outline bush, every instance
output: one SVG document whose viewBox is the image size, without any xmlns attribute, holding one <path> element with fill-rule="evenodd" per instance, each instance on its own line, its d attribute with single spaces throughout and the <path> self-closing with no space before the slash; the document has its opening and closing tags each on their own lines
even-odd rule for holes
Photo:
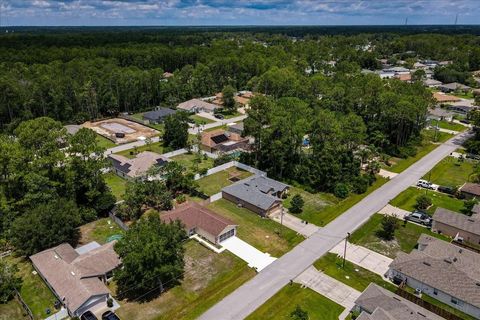
<svg viewBox="0 0 480 320">
<path fill-rule="evenodd" d="M 218 166 L 229 162 L 235 160 L 234 155 L 224 154 L 218 157 L 219 158 L 214 159 L 214 166 Z"/>
<path fill-rule="evenodd" d="M 178 204 L 183 203 L 186 201 L 186 196 L 183 194 L 179 194 L 181 195 L 177 196 L 176 201 Z"/>
<path fill-rule="evenodd" d="M 297 194 L 292 198 L 290 209 L 290 213 L 291 212 L 295 214 L 301 213 L 303 211 L 304 201 L 301 195 Z"/>
<path fill-rule="evenodd" d="M 297 305 L 295 309 L 290 314 L 290 319 L 295 320 L 308 320 L 309 318 L 308 312 L 304 310 L 298 305 Z"/>
<path fill-rule="evenodd" d="M 357 194 L 362 194 L 366 192 L 370 184 L 370 180 L 368 176 L 367 176 L 362 175 L 355 178 L 352 184 L 353 192 L 355 192 Z"/>
<path fill-rule="evenodd" d="M 431 206 L 432 205 L 432 201 L 431 198 L 425 195 L 421 195 L 416 198 L 416 203 L 415 207 L 420 210 L 424 210 Z"/>
<path fill-rule="evenodd" d="M 378 236 L 383 239 L 389 241 L 393 239 L 395 231 L 398 227 L 398 220 L 396 216 L 384 215 L 381 222 L 382 228 L 382 229 L 377 231 L 377 236 Z"/>
<path fill-rule="evenodd" d="M 337 183 L 334 189 L 334 195 L 339 198 L 343 199 L 347 198 L 349 193 L 349 189 L 347 185 L 344 183 Z"/>
<path fill-rule="evenodd" d="M 208 170 L 207 168 L 203 168 L 199 170 L 199 172 L 200 176 L 205 176 L 207 174 Z"/>
<path fill-rule="evenodd" d="M 464 203 L 464 206 L 461 211 L 465 214 L 470 215 L 472 214 L 472 210 L 476 203 L 477 203 L 476 200 L 472 199 L 468 200 L 467 199 Z"/>
<path fill-rule="evenodd" d="M 107 300 L 107 306 L 110 308 L 114 307 L 113 306 L 113 300 L 110 296 Z"/>
</svg>

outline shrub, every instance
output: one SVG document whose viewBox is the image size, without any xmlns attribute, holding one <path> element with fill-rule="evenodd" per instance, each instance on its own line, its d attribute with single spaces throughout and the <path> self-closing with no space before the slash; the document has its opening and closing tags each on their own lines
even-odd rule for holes
<svg viewBox="0 0 480 320">
<path fill-rule="evenodd" d="M 432 201 L 431 198 L 426 195 L 421 195 L 416 198 L 416 203 L 415 207 L 420 210 L 424 210 L 431 206 L 432 205 Z"/>
<path fill-rule="evenodd" d="M 203 168 L 199 170 L 199 172 L 200 176 L 205 176 L 207 174 L 208 170 L 207 168 Z"/>
<path fill-rule="evenodd" d="M 465 214 L 470 215 L 472 214 L 472 210 L 476 203 L 477 203 L 476 200 L 472 199 L 464 201 L 464 206 L 461 211 Z"/>
<path fill-rule="evenodd" d="M 344 183 L 337 183 L 334 189 L 334 195 L 339 198 L 343 199 L 347 198 L 349 193 L 349 189 L 347 185 Z"/>
<path fill-rule="evenodd" d="M 304 310 L 298 305 L 297 305 L 295 309 L 290 314 L 290 319 L 297 320 L 308 320 L 309 318 L 308 312 Z"/>
<path fill-rule="evenodd" d="M 301 195 L 297 194 L 295 195 L 294 195 L 291 202 L 290 211 L 291 212 L 295 214 L 301 213 L 303 211 L 304 201 Z"/>
<path fill-rule="evenodd" d="M 377 231 L 377 236 L 378 236 L 383 239 L 389 241 L 393 239 L 395 231 L 398 227 L 398 221 L 396 217 L 397 216 L 384 215 L 381 222 L 382 228 L 382 229 Z"/>
<path fill-rule="evenodd" d="M 368 176 L 361 175 L 361 176 L 356 177 L 353 181 L 352 185 L 353 191 L 354 192 L 357 194 L 362 194 L 366 192 L 370 183 L 370 178 L 369 180 Z"/>
<path fill-rule="evenodd" d="M 179 194 L 181 195 L 177 196 L 176 201 L 178 204 L 183 203 L 186 201 L 186 196 L 183 194 Z"/>
</svg>

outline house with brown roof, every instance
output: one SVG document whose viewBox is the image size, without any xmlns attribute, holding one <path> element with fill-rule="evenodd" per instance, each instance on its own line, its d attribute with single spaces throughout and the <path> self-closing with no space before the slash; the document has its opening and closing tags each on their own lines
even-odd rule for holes
<svg viewBox="0 0 480 320">
<path fill-rule="evenodd" d="M 442 240 L 422 234 L 418 241 L 418 249 L 414 249 L 411 253 L 399 253 L 389 266 L 388 276 L 399 281 L 414 289 L 418 289 L 424 294 L 476 318 L 480 318 L 480 254 L 463 248 Z"/>
<path fill-rule="evenodd" d="M 151 167 L 156 166 L 162 166 L 166 164 L 169 160 L 169 159 L 159 154 L 152 152 L 148 151 L 144 151 L 136 155 L 135 158 L 130 159 L 122 155 L 116 154 L 111 154 L 107 156 L 111 160 L 113 169 L 116 174 L 124 178 L 132 179 L 144 176 Z"/>
<path fill-rule="evenodd" d="M 227 153 L 235 151 L 239 149 L 248 150 L 249 146 L 249 139 L 243 137 L 239 134 L 234 132 L 228 131 L 222 129 L 218 129 L 213 131 L 206 131 L 202 133 L 201 140 L 201 149 L 213 153 L 218 152 Z"/>
<path fill-rule="evenodd" d="M 87 250 L 76 250 L 69 244 L 65 243 L 30 256 L 32 262 L 35 269 L 55 295 L 67 310 L 70 316 L 75 316 L 79 317 L 88 310 L 107 309 L 107 299 L 110 298 L 110 292 L 105 283 L 112 275 L 113 270 L 119 267 L 122 262 L 114 250 L 114 241 L 100 246 L 95 246 L 91 247 Z"/>
<path fill-rule="evenodd" d="M 200 99 L 193 99 L 180 103 L 177 107 L 177 109 L 183 110 L 192 113 L 197 113 L 201 112 L 214 113 L 216 109 L 221 109 L 222 107 L 218 105 L 204 101 Z"/>
<path fill-rule="evenodd" d="M 461 99 L 455 96 L 449 95 L 439 92 L 434 92 L 433 95 L 434 99 L 439 103 L 446 103 L 457 102 L 461 101 Z"/>
<path fill-rule="evenodd" d="M 442 208 L 437 208 L 432 218 L 433 221 L 431 230 L 454 238 L 463 240 L 473 244 L 480 244 L 480 217 L 476 213 L 470 216 L 455 212 Z"/>
<path fill-rule="evenodd" d="M 467 199 L 477 198 L 480 197 L 480 184 L 476 183 L 470 183 L 468 182 L 461 186 L 459 190 L 463 196 Z"/>
<path fill-rule="evenodd" d="M 178 220 L 182 223 L 186 231 L 189 236 L 196 234 L 206 239 L 212 243 L 217 244 L 231 237 L 236 235 L 237 225 L 230 220 L 219 215 L 199 204 L 194 202 L 187 202 L 172 211 L 164 212 L 160 215 L 162 221 L 169 223 L 170 222 Z"/>
<path fill-rule="evenodd" d="M 239 106 L 248 108 L 250 103 L 251 98 L 255 95 L 250 91 L 240 91 L 235 95 L 234 99 Z M 212 103 L 222 106 L 223 106 L 223 94 L 224 93 L 220 92 L 215 94 L 215 98 L 212 101 Z"/>
</svg>

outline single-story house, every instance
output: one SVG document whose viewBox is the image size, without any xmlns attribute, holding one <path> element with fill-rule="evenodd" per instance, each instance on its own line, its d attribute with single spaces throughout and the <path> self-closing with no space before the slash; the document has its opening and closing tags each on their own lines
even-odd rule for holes
<svg viewBox="0 0 480 320">
<path fill-rule="evenodd" d="M 237 225 L 230 220 L 219 215 L 199 204 L 194 202 L 188 202 L 183 204 L 182 204 L 172 211 L 161 213 L 161 220 L 168 223 L 178 220 L 182 223 L 186 231 L 189 236 L 196 234 L 206 239 L 212 243 L 217 244 L 231 237 L 236 235 Z"/>
<path fill-rule="evenodd" d="M 354 311 L 360 312 L 360 316 L 356 320 L 430 320 L 443 320 L 445 319 L 406 299 L 392 292 L 381 287 L 374 283 L 370 283 L 369 285 L 357 299 L 355 302 Z"/>
<path fill-rule="evenodd" d="M 443 92 L 448 93 L 456 91 L 460 91 L 467 92 L 471 89 L 471 87 L 458 83 L 455 82 L 453 83 L 444 84 L 437 87 Z"/>
<path fill-rule="evenodd" d="M 480 219 L 477 213 L 470 216 L 455 212 L 442 208 L 437 208 L 432 218 L 433 221 L 431 230 L 455 238 L 461 237 L 464 240 L 474 244 L 480 244 Z"/>
<path fill-rule="evenodd" d="M 453 104 L 449 106 L 448 105 L 448 109 L 454 112 L 462 114 L 467 114 L 471 111 L 477 109 L 477 107 L 475 106 L 470 105 L 466 104 Z"/>
<path fill-rule="evenodd" d="M 470 183 L 468 182 L 461 186 L 459 190 L 463 196 L 467 199 L 477 198 L 480 197 L 480 184 L 476 183 Z"/>
<path fill-rule="evenodd" d="M 288 193 L 289 187 L 288 185 L 261 175 L 255 175 L 233 184 L 222 189 L 222 197 L 232 202 L 242 206 L 264 217 L 280 213 L 283 210 L 282 201 L 283 196 Z"/>
<path fill-rule="evenodd" d="M 162 166 L 166 164 L 169 160 L 169 159 L 159 154 L 149 151 L 145 151 L 137 154 L 135 158 L 130 159 L 124 156 L 117 154 L 111 154 L 107 156 L 111 160 L 113 168 L 116 174 L 122 177 L 131 179 L 141 177 L 145 175 L 149 169 L 153 166 Z"/>
<path fill-rule="evenodd" d="M 395 72 L 390 72 L 382 70 L 382 71 L 377 72 L 377 73 L 380 77 L 382 79 L 389 79 L 394 78 L 395 74 Z"/>
<path fill-rule="evenodd" d="M 454 113 L 445 109 L 438 107 L 434 108 L 432 108 L 428 110 L 428 118 L 431 119 L 445 120 L 450 121 L 453 119 Z"/>
<path fill-rule="evenodd" d="M 253 96 L 253 93 L 250 91 L 238 91 L 240 92 L 236 93 L 234 98 L 237 103 L 240 107 L 249 107 L 250 100 Z M 222 106 L 223 106 L 223 94 L 224 93 L 220 92 L 215 94 L 215 98 L 213 99 L 212 103 Z"/>
<path fill-rule="evenodd" d="M 442 82 L 434 79 L 427 79 L 423 81 L 424 86 L 432 88 L 437 87 L 440 85 L 442 85 Z"/>
<path fill-rule="evenodd" d="M 120 266 L 121 262 L 113 247 L 115 242 L 111 242 L 100 246 L 89 246 L 88 250 L 76 250 L 69 244 L 65 243 L 30 256 L 32 262 L 35 269 L 55 295 L 67 310 L 71 317 L 79 317 L 88 310 L 107 307 L 107 299 L 110 298 L 110 291 L 104 283 L 112 277 L 112 271 Z"/>
<path fill-rule="evenodd" d="M 458 102 L 462 100 L 461 99 L 457 97 L 451 95 L 447 95 L 443 93 L 438 92 L 434 92 L 433 95 L 434 98 L 437 102 L 442 103 Z"/>
<path fill-rule="evenodd" d="M 408 82 L 410 82 L 412 79 L 412 77 L 410 73 L 397 73 L 399 74 L 395 74 L 395 78 L 401 81 Z"/>
<path fill-rule="evenodd" d="M 170 115 L 175 114 L 176 111 L 172 109 L 160 107 L 158 109 L 146 112 L 143 115 L 143 119 L 149 123 L 150 124 L 155 124 L 162 123 L 166 117 Z"/>
<path fill-rule="evenodd" d="M 198 99 L 192 99 L 181 103 L 177 106 L 177 110 L 178 109 L 193 113 L 205 112 L 210 113 L 214 113 L 216 109 L 221 109 L 222 107 L 218 105 L 214 104 Z"/>
<path fill-rule="evenodd" d="M 247 150 L 249 146 L 249 139 L 241 137 L 239 134 L 228 131 L 221 129 L 216 130 L 212 131 L 206 132 L 208 131 L 203 132 L 201 138 L 201 148 L 206 151 L 211 152 L 217 152 L 228 153 L 240 149 Z"/>
<path fill-rule="evenodd" d="M 387 68 L 382 70 L 383 72 L 388 73 L 394 73 L 395 75 L 402 74 L 410 74 L 410 69 L 408 69 L 404 67 L 390 67 L 392 68 Z"/>
<path fill-rule="evenodd" d="M 418 249 L 414 249 L 410 254 L 399 253 L 389 266 L 388 276 L 404 283 L 411 288 L 420 290 L 424 294 L 476 318 L 480 318 L 480 254 L 463 248 L 442 240 L 422 234 L 418 241 Z"/>
<path fill-rule="evenodd" d="M 162 78 L 169 78 L 174 76 L 174 74 L 169 72 L 164 72 L 162 76 L 164 77 Z"/>
</svg>

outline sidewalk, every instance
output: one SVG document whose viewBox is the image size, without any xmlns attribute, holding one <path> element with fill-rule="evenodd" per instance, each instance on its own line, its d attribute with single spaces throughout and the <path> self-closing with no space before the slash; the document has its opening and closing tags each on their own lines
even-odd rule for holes
<svg viewBox="0 0 480 320">
<path fill-rule="evenodd" d="M 321 228 L 311 223 L 305 224 L 307 223 L 302 223 L 302 220 L 293 215 L 289 213 L 285 212 L 283 216 L 283 225 L 293 230 L 307 238 L 309 237 Z M 281 224 L 281 213 L 271 216 L 271 219 Z"/>
<path fill-rule="evenodd" d="M 348 243 L 347 245 L 346 260 L 351 262 L 366 269 L 379 275 L 383 278 L 388 271 L 389 270 L 389 266 L 394 259 L 389 258 L 371 250 L 354 244 Z M 334 248 L 330 250 L 330 252 L 343 256 L 344 252 L 344 241 L 340 241 Z"/>
</svg>

